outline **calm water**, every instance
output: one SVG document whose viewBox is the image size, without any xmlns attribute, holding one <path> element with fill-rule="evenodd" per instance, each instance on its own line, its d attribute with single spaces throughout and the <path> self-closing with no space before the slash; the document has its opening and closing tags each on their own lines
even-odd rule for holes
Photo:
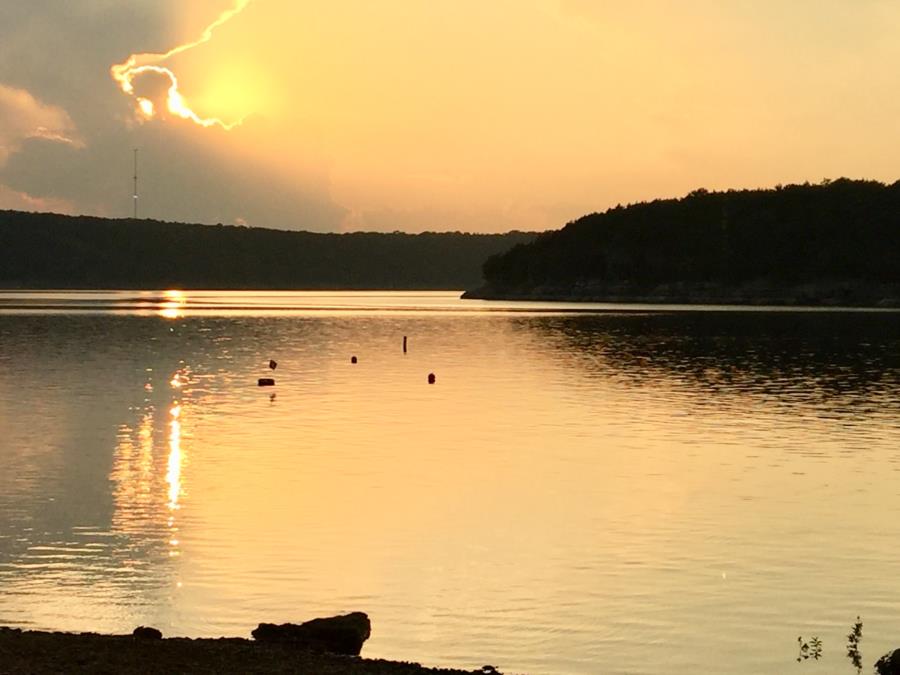
<svg viewBox="0 0 900 675">
<path fill-rule="evenodd" d="M 174 636 L 246 635 L 260 621 L 296 621 L 352 610 L 369 612 L 374 630 L 363 654 L 472 668 L 490 662 L 511 673 L 856 673 L 844 656 L 845 636 L 857 615 L 863 616 L 865 668 L 900 641 L 900 316 L 890 312 L 684 312 L 634 307 L 467 303 L 450 294 L 220 293 L 2 293 L 0 297 L 0 624 L 47 629 L 121 632 L 146 623 Z M 797 635 L 821 637 L 824 660 L 796 664 Z M 275 390 L 255 387 L 270 358 L 278 360 Z"/>
</svg>

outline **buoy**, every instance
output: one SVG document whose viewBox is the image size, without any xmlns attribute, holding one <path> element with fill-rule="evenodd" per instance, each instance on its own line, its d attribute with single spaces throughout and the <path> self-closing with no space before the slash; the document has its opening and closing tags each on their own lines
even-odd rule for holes
<svg viewBox="0 0 900 675">
<path fill-rule="evenodd" d="M 275 386 L 275 380 L 272 378 L 259 378 L 258 382 L 258 386 L 263 387 Z"/>
<path fill-rule="evenodd" d="M 270 360 L 269 363 L 269 368 L 273 370 L 276 369 L 277 365 L 277 362 L 273 360 Z"/>
<path fill-rule="evenodd" d="M 433 385 L 436 381 L 436 377 L 434 373 L 430 373 L 428 376 L 428 383 Z"/>
<path fill-rule="evenodd" d="M 358 360 L 356 356 L 352 356 L 351 359 L 351 363 L 353 364 L 357 364 L 358 362 Z"/>
</svg>

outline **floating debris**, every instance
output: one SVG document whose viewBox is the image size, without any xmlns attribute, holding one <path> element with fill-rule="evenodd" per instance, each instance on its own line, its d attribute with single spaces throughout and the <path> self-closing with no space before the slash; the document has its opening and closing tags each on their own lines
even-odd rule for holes
<svg viewBox="0 0 900 675">
<path fill-rule="evenodd" d="M 275 386 L 275 380 L 272 378 L 259 378 L 258 382 L 258 386 L 262 387 L 266 387 Z"/>
</svg>

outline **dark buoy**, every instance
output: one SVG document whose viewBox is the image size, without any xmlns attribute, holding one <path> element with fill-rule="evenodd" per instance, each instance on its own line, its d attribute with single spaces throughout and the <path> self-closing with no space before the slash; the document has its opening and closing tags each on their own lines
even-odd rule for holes
<svg viewBox="0 0 900 675">
<path fill-rule="evenodd" d="M 436 381 L 436 377 L 434 373 L 430 373 L 428 376 L 428 383 L 433 385 Z"/>
<path fill-rule="evenodd" d="M 358 360 L 356 356 L 352 356 L 351 359 L 351 363 L 353 364 L 357 364 L 358 362 Z"/>
<path fill-rule="evenodd" d="M 276 369 L 277 365 L 277 362 L 273 360 L 270 360 L 269 363 L 269 368 L 273 370 Z"/>
<path fill-rule="evenodd" d="M 407 352 L 407 336 L 404 336 L 403 339 L 403 353 L 406 354 Z"/>
<path fill-rule="evenodd" d="M 275 380 L 272 378 L 259 378 L 258 382 L 258 386 L 262 387 L 266 387 L 275 386 Z"/>
</svg>

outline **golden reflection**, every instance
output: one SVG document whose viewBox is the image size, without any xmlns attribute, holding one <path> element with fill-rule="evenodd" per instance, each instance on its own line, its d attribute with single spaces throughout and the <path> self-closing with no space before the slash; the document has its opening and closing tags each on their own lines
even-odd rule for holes
<svg viewBox="0 0 900 675">
<path fill-rule="evenodd" d="M 164 294 L 164 300 L 161 305 L 159 315 L 168 319 L 176 319 L 184 316 L 184 310 L 187 300 L 186 296 L 182 291 L 176 290 L 167 290 Z"/>
<path fill-rule="evenodd" d="M 170 512 L 168 523 L 170 534 L 169 543 L 170 547 L 169 556 L 174 557 L 178 555 L 179 540 L 174 535 L 179 531 L 175 524 L 174 512 L 179 509 L 179 499 L 181 495 L 181 472 L 182 466 L 180 404 L 175 402 L 169 412 L 171 417 L 169 440 L 169 454 L 167 468 L 166 480 L 169 487 L 168 492 L 168 508 Z"/>
<path fill-rule="evenodd" d="M 153 460 L 153 436 L 152 432 L 153 420 L 152 410 L 142 416 L 137 430 L 126 424 L 120 425 L 112 472 L 110 477 L 115 485 L 114 498 L 117 503 L 127 503 L 132 514 L 145 515 L 152 500 Z M 114 519 L 116 526 L 125 531 L 140 531 L 143 526 L 140 517 L 136 522 L 133 517 L 127 521 L 119 520 L 120 512 L 118 508 Z"/>
<path fill-rule="evenodd" d="M 139 430 L 140 444 L 141 451 L 139 461 L 139 479 L 138 488 L 142 495 L 147 495 L 151 494 L 150 481 L 152 477 L 153 459 L 153 446 L 152 431 L 153 419 L 152 412 L 146 412 L 142 418 Z"/>
<path fill-rule="evenodd" d="M 186 385 L 190 381 L 191 369 L 188 367 L 184 367 L 174 373 L 169 383 L 173 389 L 180 389 Z"/>
<path fill-rule="evenodd" d="M 180 420 L 181 406 L 176 402 L 169 411 L 172 418 L 170 422 L 169 449 L 169 455 L 167 468 L 166 481 L 169 486 L 168 495 L 168 507 L 172 512 L 179 508 L 178 504 L 181 491 L 181 424 Z"/>
<path fill-rule="evenodd" d="M 181 442 L 183 405 L 175 400 L 168 409 L 165 421 L 167 435 L 161 436 L 159 410 L 150 405 L 144 410 L 137 425 L 122 424 L 119 428 L 118 439 L 110 478 L 115 486 L 113 492 L 115 507 L 113 518 L 114 530 L 142 539 L 155 532 L 161 535 L 157 541 L 165 547 L 165 556 L 174 557 L 179 556 L 180 538 L 176 517 L 183 493 L 182 471 L 183 455 Z M 187 377 L 180 371 L 173 376 L 173 380 Z M 165 460 L 164 471 L 162 464 L 163 456 Z"/>
</svg>

